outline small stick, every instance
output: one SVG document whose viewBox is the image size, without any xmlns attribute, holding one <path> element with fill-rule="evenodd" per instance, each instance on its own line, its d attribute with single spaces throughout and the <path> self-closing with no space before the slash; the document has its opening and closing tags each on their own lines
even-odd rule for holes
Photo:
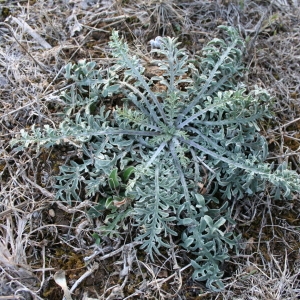
<svg viewBox="0 0 300 300">
<path fill-rule="evenodd" d="M 43 48 L 47 49 L 51 49 L 53 47 L 48 43 L 36 32 L 27 24 L 24 20 L 16 18 L 12 16 L 10 16 L 8 20 L 18 24 L 21 28 L 35 39 Z"/>
<path fill-rule="evenodd" d="M 83 280 L 89 276 L 99 268 L 99 264 L 97 263 L 96 263 L 91 267 L 93 268 L 88 269 L 73 285 L 70 290 L 70 293 L 73 293 L 78 286 Z"/>
<path fill-rule="evenodd" d="M 12 36 L 19 45 L 33 60 L 41 69 L 42 72 L 46 74 L 48 74 L 49 73 L 46 68 L 42 66 L 42 64 L 37 61 L 23 45 L 19 42 L 14 34 L 14 33 L 10 25 L 3 22 L 0 22 L 0 25 L 2 25 L 6 26 L 9 30 Z"/>
</svg>

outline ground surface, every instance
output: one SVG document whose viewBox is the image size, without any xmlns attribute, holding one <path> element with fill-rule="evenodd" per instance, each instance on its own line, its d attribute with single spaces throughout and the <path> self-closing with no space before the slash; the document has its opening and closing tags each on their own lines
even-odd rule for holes
<svg viewBox="0 0 300 300">
<path fill-rule="evenodd" d="M 294 195 L 292 200 L 273 201 L 266 193 L 233 204 L 232 215 L 237 224 L 235 230 L 243 236 L 241 243 L 243 250 L 224 265 L 226 289 L 219 293 L 212 293 L 206 290 L 204 285 L 190 281 L 191 269 L 182 267 L 177 270 L 168 259 L 150 263 L 132 240 L 129 234 L 121 240 L 106 240 L 101 249 L 96 247 L 92 234 L 99 224 L 87 218 L 86 211 L 90 204 L 85 202 L 75 207 L 68 207 L 54 199 L 53 176 L 58 174 L 59 167 L 73 154 L 66 146 L 37 152 L 33 149 L 20 153 L 10 148 L 9 141 L 23 128 L 27 129 L 34 124 L 58 124 L 59 93 L 68 85 L 63 76 L 63 67 L 69 62 L 76 62 L 81 59 L 94 60 L 100 66 L 107 66 L 110 62 L 108 43 L 112 29 L 118 29 L 134 49 L 146 57 L 150 49 L 149 41 L 157 35 L 177 36 L 192 55 L 198 54 L 205 43 L 220 34 L 217 26 L 221 24 L 235 26 L 246 41 L 245 65 L 249 68 L 243 82 L 250 88 L 256 85 L 267 89 L 274 98 L 274 119 L 261 122 L 261 132 L 268 139 L 270 153 L 269 160 L 276 162 L 288 161 L 299 173 L 300 119 L 300 0 L 250 1 L 119 1 L 73 0 L 9 1 L 1 0 L 0 5 L 0 131 L 0 299 L 62 299 L 64 294 L 57 282 L 63 282 L 64 274 L 73 299 L 244 299 L 300 299 L 300 210 L 299 195 Z M 174 253 L 185 260 L 185 253 L 175 247 Z M 122 277 L 127 266 L 133 271 Z"/>
</svg>

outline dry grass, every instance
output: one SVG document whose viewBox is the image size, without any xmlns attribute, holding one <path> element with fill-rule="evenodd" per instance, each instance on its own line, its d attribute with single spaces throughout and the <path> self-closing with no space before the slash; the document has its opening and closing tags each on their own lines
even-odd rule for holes
<svg viewBox="0 0 300 300">
<path fill-rule="evenodd" d="M 105 65 L 109 63 L 107 42 L 112 28 L 120 30 L 142 55 L 150 49 L 149 40 L 157 35 L 176 35 L 193 55 L 201 50 L 203 43 L 220 34 L 215 27 L 221 24 L 236 26 L 247 42 L 246 62 L 249 70 L 243 81 L 249 86 L 259 85 L 267 89 L 274 96 L 275 114 L 273 119 L 261 124 L 262 132 L 269 141 L 270 159 L 275 162 L 289 161 L 294 169 L 299 171 L 300 123 L 299 113 L 300 91 L 300 4 L 298 0 L 248 1 L 158 1 L 153 0 L 123 1 L 113 0 L 109 1 L 75 0 L 43 1 L 4 1 L 0 1 L 0 124 L 1 132 L 0 173 L 0 299 L 63 299 L 64 292 L 54 280 L 65 269 L 68 292 L 72 292 L 72 299 L 229 299 L 257 300 L 266 299 L 300 299 L 300 207 L 298 194 L 290 201 L 274 201 L 266 194 L 234 204 L 232 214 L 237 222 L 236 231 L 243 234 L 242 245 L 244 249 L 239 256 L 235 256 L 224 266 L 226 289 L 219 293 L 209 293 L 202 284 L 190 282 L 190 269 L 184 252 L 176 247 L 163 258 L 158 258 L 155 264 L 149 262 L 138 249 L 137 244 L 131 242 L 129 234 L 121 239 L 107 240 L 98 247 L 91 236 L 98 224 L 87 218 L 86 209 L 92 203 L 84 202 L 75 207 L 68 207 L 54 201 L 53 177 L 58 171 L 58 166 L 64 163 L 72 153 L 68 153 L 68 149 L 55 149 L 38 153 L 33 149 L 23 152 L 17 152 L 9 147 L 9 140 L 23 128 L 27 128 L 33 124 L 48 124 L 57 125 L 56 113 L 59 109 L 59 93 L 67 84 L 62 76 L 64 64 L 84 58 Z"/>
</svg>

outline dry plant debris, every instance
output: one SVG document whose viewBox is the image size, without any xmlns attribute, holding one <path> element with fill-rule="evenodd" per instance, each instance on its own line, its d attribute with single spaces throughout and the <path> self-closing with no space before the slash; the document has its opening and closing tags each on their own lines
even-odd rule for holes
<svg viewBox="0 0 300 300">
<path fill-rule="evenodd" d="M 5 1 L 0 2 L 0 128 L 1 132 L 0 167 L 0 298 L 11 299 L 62 299 L 64 292 L 54 281 L 56 272 L 64 270 L 72 299 L 279 299 L 296 299 L 300 297 L 300 216 L 299 194 L 290 202 L 273 202 L 267 193 L 236 203 L 232 213 L 237 223 L 236 230 L 243 234 L 243 252 L 224 266 L 227 278 L 225 290 L 219 293 L 211 293 L 202 286 L 189 280 L 191 270 L 178 268 L 178 259 L 185 259 L 185 254 L 175 246 L 172 253 L 166 253 L 165 262 L 158 258 L 155 264 L 146 261 L 134 243 L 130 242 L 130 233 L 122 240 L 107 240 L 105 247 L 96 247 L 91 232 L 97 226 L 87 219 L 86 211 L 90 203 L 84 201 L 76 207 L 66 207 L 53 198 L 53 175 L 57 174 L 59 166 L 77 153 L 67 147 L 36 153 L 32 150 L 20 154 L 13 151 L 8 144 L 11 138 L 23 128 L 27 128 L 33 124 L 55 124 L 60 106 L 58 94 L 69 84 L 62 77 L 63 68 L 69 61 L 76 62 L 81 59 L 93 60 L 102 65 L 109 65 L 108 42 L 112 29 L 118 29 L 136 48 L 137 52 L 144 58 L 150 49 L 149 40 L 158 35 L 176 36 L 193 55 L 201 50 L 203 42 L 217 35 L 216 27 L 221 24 L 235 26 L 248 43 L 248 51 L 245 61 L 249 70 L 244 82 L 250 87 L 257 85 L 264 87 L 273 95 L 276 109 L 273 120 L 261 124 L 263 133 L 269 141 L 270 159 L 275 162 L 287 161 L 299 172 L 300 122 L 299 114 L 300 88 L 300 4 L 298 0 L 214 1 L 121 1 L 71 0 L 49 1 Z"/>
</svg>

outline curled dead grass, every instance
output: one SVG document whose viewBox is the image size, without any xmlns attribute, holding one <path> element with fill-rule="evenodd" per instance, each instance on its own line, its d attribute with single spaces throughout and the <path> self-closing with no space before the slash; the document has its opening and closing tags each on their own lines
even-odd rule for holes
<svg viewBox="0 0 300 300">
<path fill-rule="evenodd" d="M 92 202 L 88 201 L 69 207 L 54 200 L 53 177 L 58 171 L 58 167 L 74 154 L 63 148 L 35 153 L 33 149 L 17 152 L 9 147 L 9 140 L 22 129 L 34 125 L 51 124 L 56 127 L 56 114 L 60 107 L 59 93 L 68 84 L 62 76 L 64 64 L 81 59 L 93 60 L 102 65 L 109 65 L 107 45 L 112 28 L 120 29 L 128 41 L 133 43 L 141 55 L 146 55 L 150 49 L 149 40 L 158 35 L 169 35 L 178 36 L 181 42 L 194 54 L 201 50 L 203 43 L 219 35 L 216 28 L 220 24 L 236 26 L 247 42 L 246 62 L 249 70 L 244 80 L 248 86 L 261 85 L 273 94 L 276 111 L 273 119 L 261 124 L 263 133 L 269 141 L 270 159 L 275 162 L 289 161 L 294 169 L 299 170 L 300 123 L 299 114 L 299 66 L 300 16 L 299 1 L 294 0 L 252 1 L 124 1 L 62 0 L 58 1 L 17 1 L 1 1 L 0 34 L 0 125 L 1 131 L 0 172 L 0 296 L 9 299 L 62 299 L 65 291 L 55 281 L 57 272 L 64 270 L 66 283 L 73 299 L 278 299 L 298 299 L 300 294 L 299 195 L 289 202 L 273 202 L 266 194 L 234 204 L 233 216 L 237 223 L 236 230 L 243 234 L 241 245 L 244 250 L 224 266 L 226 289 L 219 293 L 209 293 L 203 285 L 190 281 L 191 270 L 186 254 L 175 246 L 163 257 L 157 258 L 156 263 L 150 263 L 128 233 L 114 240 L 104 238 L 99 246 L 95 245 L 93 235 L 102 220 L 88 220 L 86 211 Z"/>
</svg>

